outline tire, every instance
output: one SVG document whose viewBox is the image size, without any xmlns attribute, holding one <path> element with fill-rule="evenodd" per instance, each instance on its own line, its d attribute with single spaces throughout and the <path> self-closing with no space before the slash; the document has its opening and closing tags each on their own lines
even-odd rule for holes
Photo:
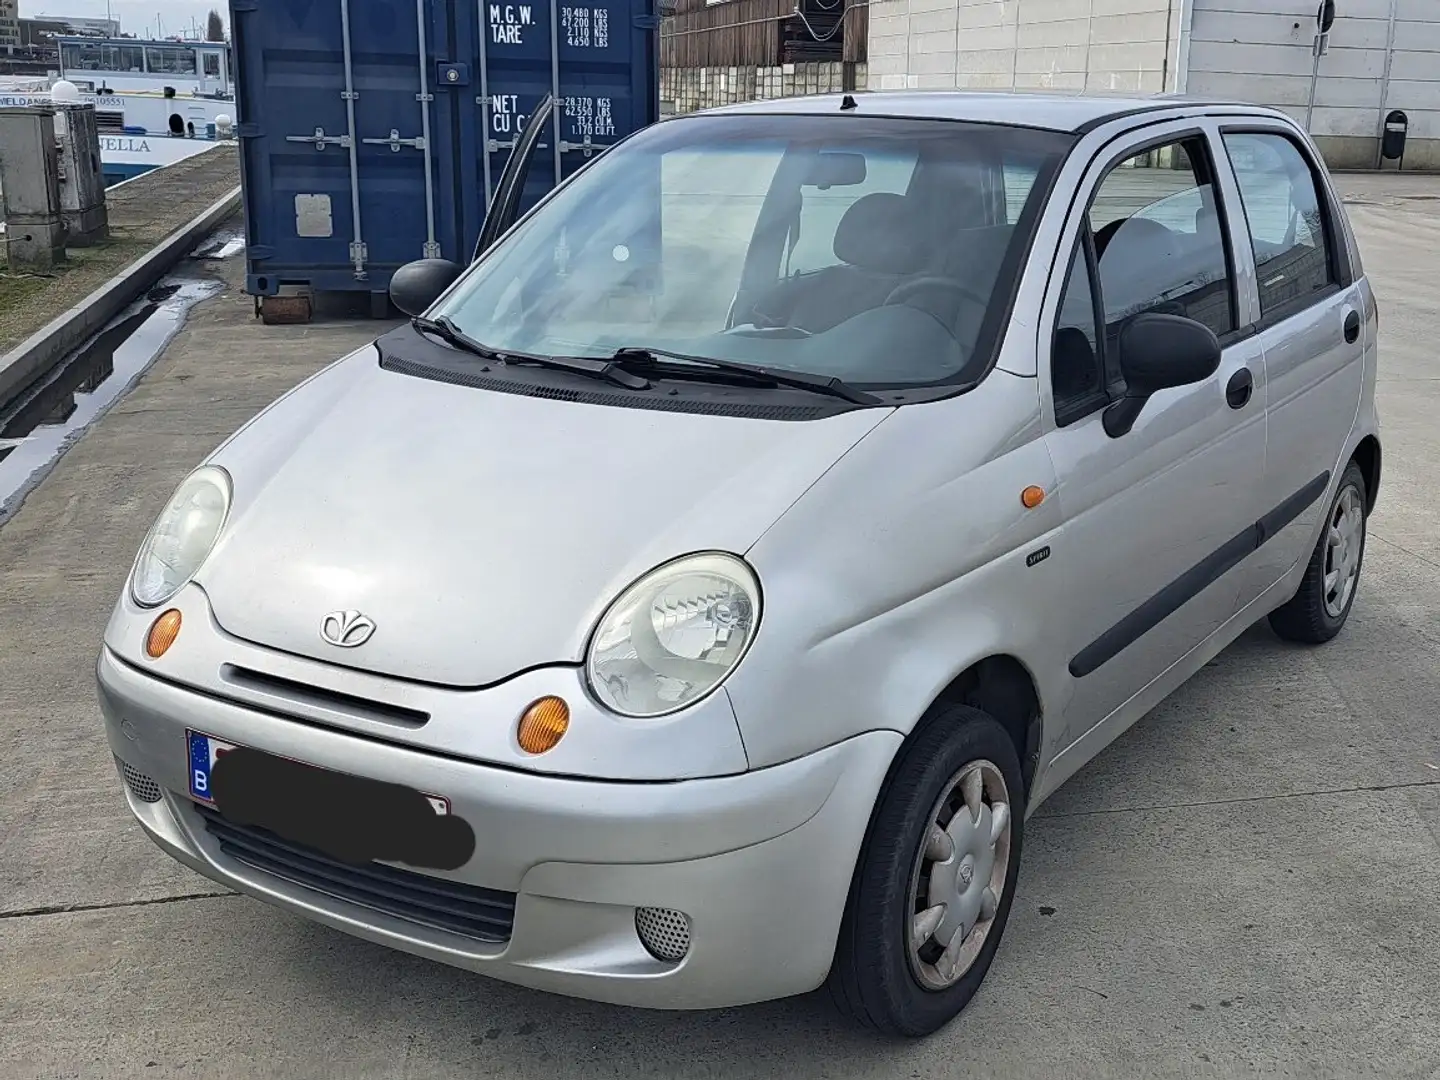
<svg viewBox="0 0 1440 1080">
<path fill-rule="evenodd" d="M 1314 549 L 1297 592 L 1287 603 L 1270 614 L 1269 621 L 1274 632 L 1285 641 L 1308 644 L 1322 644 L 1334 638 L 1345 625 L 1356 595 L 1364 557 L 1367 517 L 1367 494 L 1364 473 L 1353 460 L 1345 469 L 1328 512 L 1325 525 Z M 1358 518 L 1352 543 L 1353 555 L 1353 575 L 1349 575 L 1349 587 L 1340 604 L 1339 597 L 1331 597 L 1325 578 L 1338 555 L 1333 553 L 1331 539 L 1344 507 L 1355 505 L 1358 499 Z"/>
<path fill-rule="evenodd" d="M 980 987 L 1001 940 L 1014 895 L 1023 841 L 1024 788 L 1017 750 L 1004 728 L 986 713 L 966 705 L 947 705 L 936 708 L 909 740 L 882 791 L 856 869 L 827 986 L 835 1005 L 854 1023 L 893 1036 L 924 1036 L 940 1028 L 960 1013 Z M 943 922 L 919 954 L 912 954 L 911 923 L 930 900 L 923 898 L 933 873 L 924 873 L 919 861 L 938 807 L 967 768 L 984 772 L 984 796 L 993 802 L 994 782 L 1001 779 L 1010 805 L 1006 842 L 996 844 L 992 862 L 971 862 L 973 877 L 967 879 L 957 845 L 944 865 L 927 860 L 924 867 L 956 866 L 948 880 L 972 882 L 983 890 L 987 865 L 990 884 L 1004 881 L 987 928 L 981 907 L 975 926 L 985 930 L 978 952 L 956 981 L 942 989 L 924 985 L 925 955 L 937 952 L 949 925 Z M 953 821 L 957 831 L 977 820 L 975 838 L 992 835 L 996 813 L 986 801 L 987 818 L 968 809 L 968 803 L 958 804 Z M 941 974 L 944 956 L 929 970 L 932 978 Z M 969 900 L 960 900 L 953 907 L 962 913 Z M 967 886 L 964 897 L 978 896 Z M 1003 867 L 998 849 L 1005 847 Z"/>
</svg>

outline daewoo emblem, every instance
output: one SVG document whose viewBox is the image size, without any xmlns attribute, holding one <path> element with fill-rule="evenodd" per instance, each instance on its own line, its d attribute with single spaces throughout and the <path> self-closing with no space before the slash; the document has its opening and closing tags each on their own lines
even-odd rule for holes
<svg viewBox="0 0 1440 1080">
<path fill-rule="evenodd" d="M 376 630 L 376 624 L 368 617 L 356 610 L 334 611 L 326 615 L 322 623 L 321 636 L 329 644 L 344 648 L 353 648 L 365 644 Z"/>
</svg>

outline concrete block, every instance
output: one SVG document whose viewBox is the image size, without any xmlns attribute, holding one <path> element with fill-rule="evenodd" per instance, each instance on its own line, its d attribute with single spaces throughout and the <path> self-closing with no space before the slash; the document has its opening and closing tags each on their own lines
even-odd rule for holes
<svg viewBox="0 0 1440 1080">
<path fill-rule="evenodd" d="M 55 122 L 58 145 L 61 211 L 69 231 L 68 245 L 82 247 L 108 240 L 108 215 L 105 197 L 105 187 L 95 109 L 91 104 L 57 104 Z"/>
<path fill-rule="evenodd" d="M 3 195 L 6 221 L 18 218 L 58 219 L 60 211 L 59 170 L 54 131 L 54 110 L 50 108 L 0 107 L 0 191 Z"/>
<path fill-rule="evenodd" d="M 47 221 L 35 220 L 17 220 L 11 217 L 6 224 L 5 242 L 3 246 L 9 266 L 16 269 L 45 272 L 66 261 L 66 225 L 58 218 Z"/>
<path fill-rule="evenodd" d="M 1017 36 L 1017 48 L 1042 48 L 1084 45 L 1089 41 L 1089 20 L 1083 18 L 1030 23 L 1025 21 L 1019 24 Z"/>
<path fill-rule="evenodd" d="M 1013 50 L 1017 45 L 1018 28 L 1014 25 L 988 27 L 964 29 L 958 31 L 956 40 L 958 50 L 965 54 L 990 50 Z"/>
</svg>

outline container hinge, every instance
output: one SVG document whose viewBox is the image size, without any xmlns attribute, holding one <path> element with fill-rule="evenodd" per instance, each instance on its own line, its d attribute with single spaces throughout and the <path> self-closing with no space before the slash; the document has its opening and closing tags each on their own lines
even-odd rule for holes
<svg viewBox="0 0 1440 1080">
<path fill-rule="evenodd" d="M 513 149 L 518 140 L 514 139 L 503 142 L 493 138 L 486 139 L 486 150 L 490 153 L 494 153 L 502 149 Z"/>
<path fill-rule="evenodd" d="M 392 152 L 397 153 L 404 147 L 408 146 L 422 151 L 427 147 L 423 135 L 408 139 L 400 137 L 398 129 L 392 129 L 387 138 L 368 138 L 360 140 L 363 144 L 388 146 Z"/>
<path fill-rule="evenodd" d="M 334 145 L 349 149 L 351 143 L 349 135 L 327 135 L 322 127 L 317 127 L 312 135 L 305 136 L 295 135 L 286 136 L 286 142 L 305 143 L 313 144 L 318 151 L 324 151 L 328 145 Z"/>
<path fill-rule="evenodd" d="M 359 91 L 348 91 L 341 91 L 339 96 L 340 96 L 342 100 L 353 101 L 359 100 Z"/>
<path fill-rule="evenodd" d="M 646 14 L 633 17 L 633 26 L 638 29 L 649 30 L 653 30 L 658 29 L 661 25 L 661 16 L 654 14 Z"/>
<path fill-rule="evenodd" d="M 362 242 L 352 242 L 349 246 L 349 254 L 354 267 L 354 276 L 356 280 L 364 280 L 368 277 L 364 267 L 368 257 L 368 246 Z"/>
<path fill-rule="evenodd" d="M 255 122 L 242 123 L 237 124 L 234 129 L 236 136 L 241 139 L 256 138 L 260 137 L 263 133 L 261 125 Z"/>
<path fill-rule="evenodd" d="M 274 257 L 275 253 L 275 249 L 271 246 L 265 245 L 249 245 L 246 249 L 246 256 L 251 262 L 267 260 Z"/>
<path fill-rule="evenodd" d="M 437 259 L 441 257 L 441 248 L 438 242 L 432 241 L 428 241 L 423 246 L 423 257 L 429 259 Z"/>
<path fill-rule="evenodd" d="M 434 95 L 429 93 L 415 94 L 415 101 L 423 103 L 429 103 L 434 101 L 435 99 Z"/>
<path fill-rule="evenodd" d="M 560 141 L 559 148 L 561 153 L 566 153 L 574 151 L 580 151 L 588 158 L 608 148 L 611 144 L 592 143 L 591 136 L 587 135 L 579 142 Z"/>
</svg>

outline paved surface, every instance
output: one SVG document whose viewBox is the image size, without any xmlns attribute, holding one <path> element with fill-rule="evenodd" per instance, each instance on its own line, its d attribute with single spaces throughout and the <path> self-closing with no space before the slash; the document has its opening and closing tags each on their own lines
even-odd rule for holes
<svg viewBox="0 0 1440 1080">
<path fill-rule="evenodd" d="M 197 217 L 239 183 L 239 155 L 234 145 L 220 145 L 206 152 L 140 176 L 106 192 L 110 237 L 108 243 L 68 251 L 69 262 L 51 275 L 39 276 L 11 270 L 0 261 L 0 355 L 7 351 L 110 280 L 112 276 L 147 253 L 178 228 Z"/>
<path fill-rule="evenodd" d="M 1345 177 L 1367 264 L 1381 291 L 1386 474 L 1357 605 L 1345 634 L 1320 651 L 1286 647 L 1258 627 L 1062 789 L 1032 822 L 1014 916 L 990 980 L 963 1019 L 923 1044 L 891 1044 L 846 1032 L 814 998 L 708 1014 L 636 1013 L 524 991 L 365 944 L 222 891 L 162 856 L 129 820 L 100 730 L 90 673 L 105 617 L 143 533 L 182 473 L 252 413 L 327 360 L 370 338 L 375 323 L 263 328 L 235 286 L 203 306 L 147 378 L 63 459 L 0 535 L 0 1077 L 96 1077 L 688 1077 L 1235 1076 L 1440 1077 L 1440 493 L 1440 373 L 1433 285 L 1440 276 L 1440 203 L 1399 195 L 1440 194 L 1440 182 Z"/>
</svg>

